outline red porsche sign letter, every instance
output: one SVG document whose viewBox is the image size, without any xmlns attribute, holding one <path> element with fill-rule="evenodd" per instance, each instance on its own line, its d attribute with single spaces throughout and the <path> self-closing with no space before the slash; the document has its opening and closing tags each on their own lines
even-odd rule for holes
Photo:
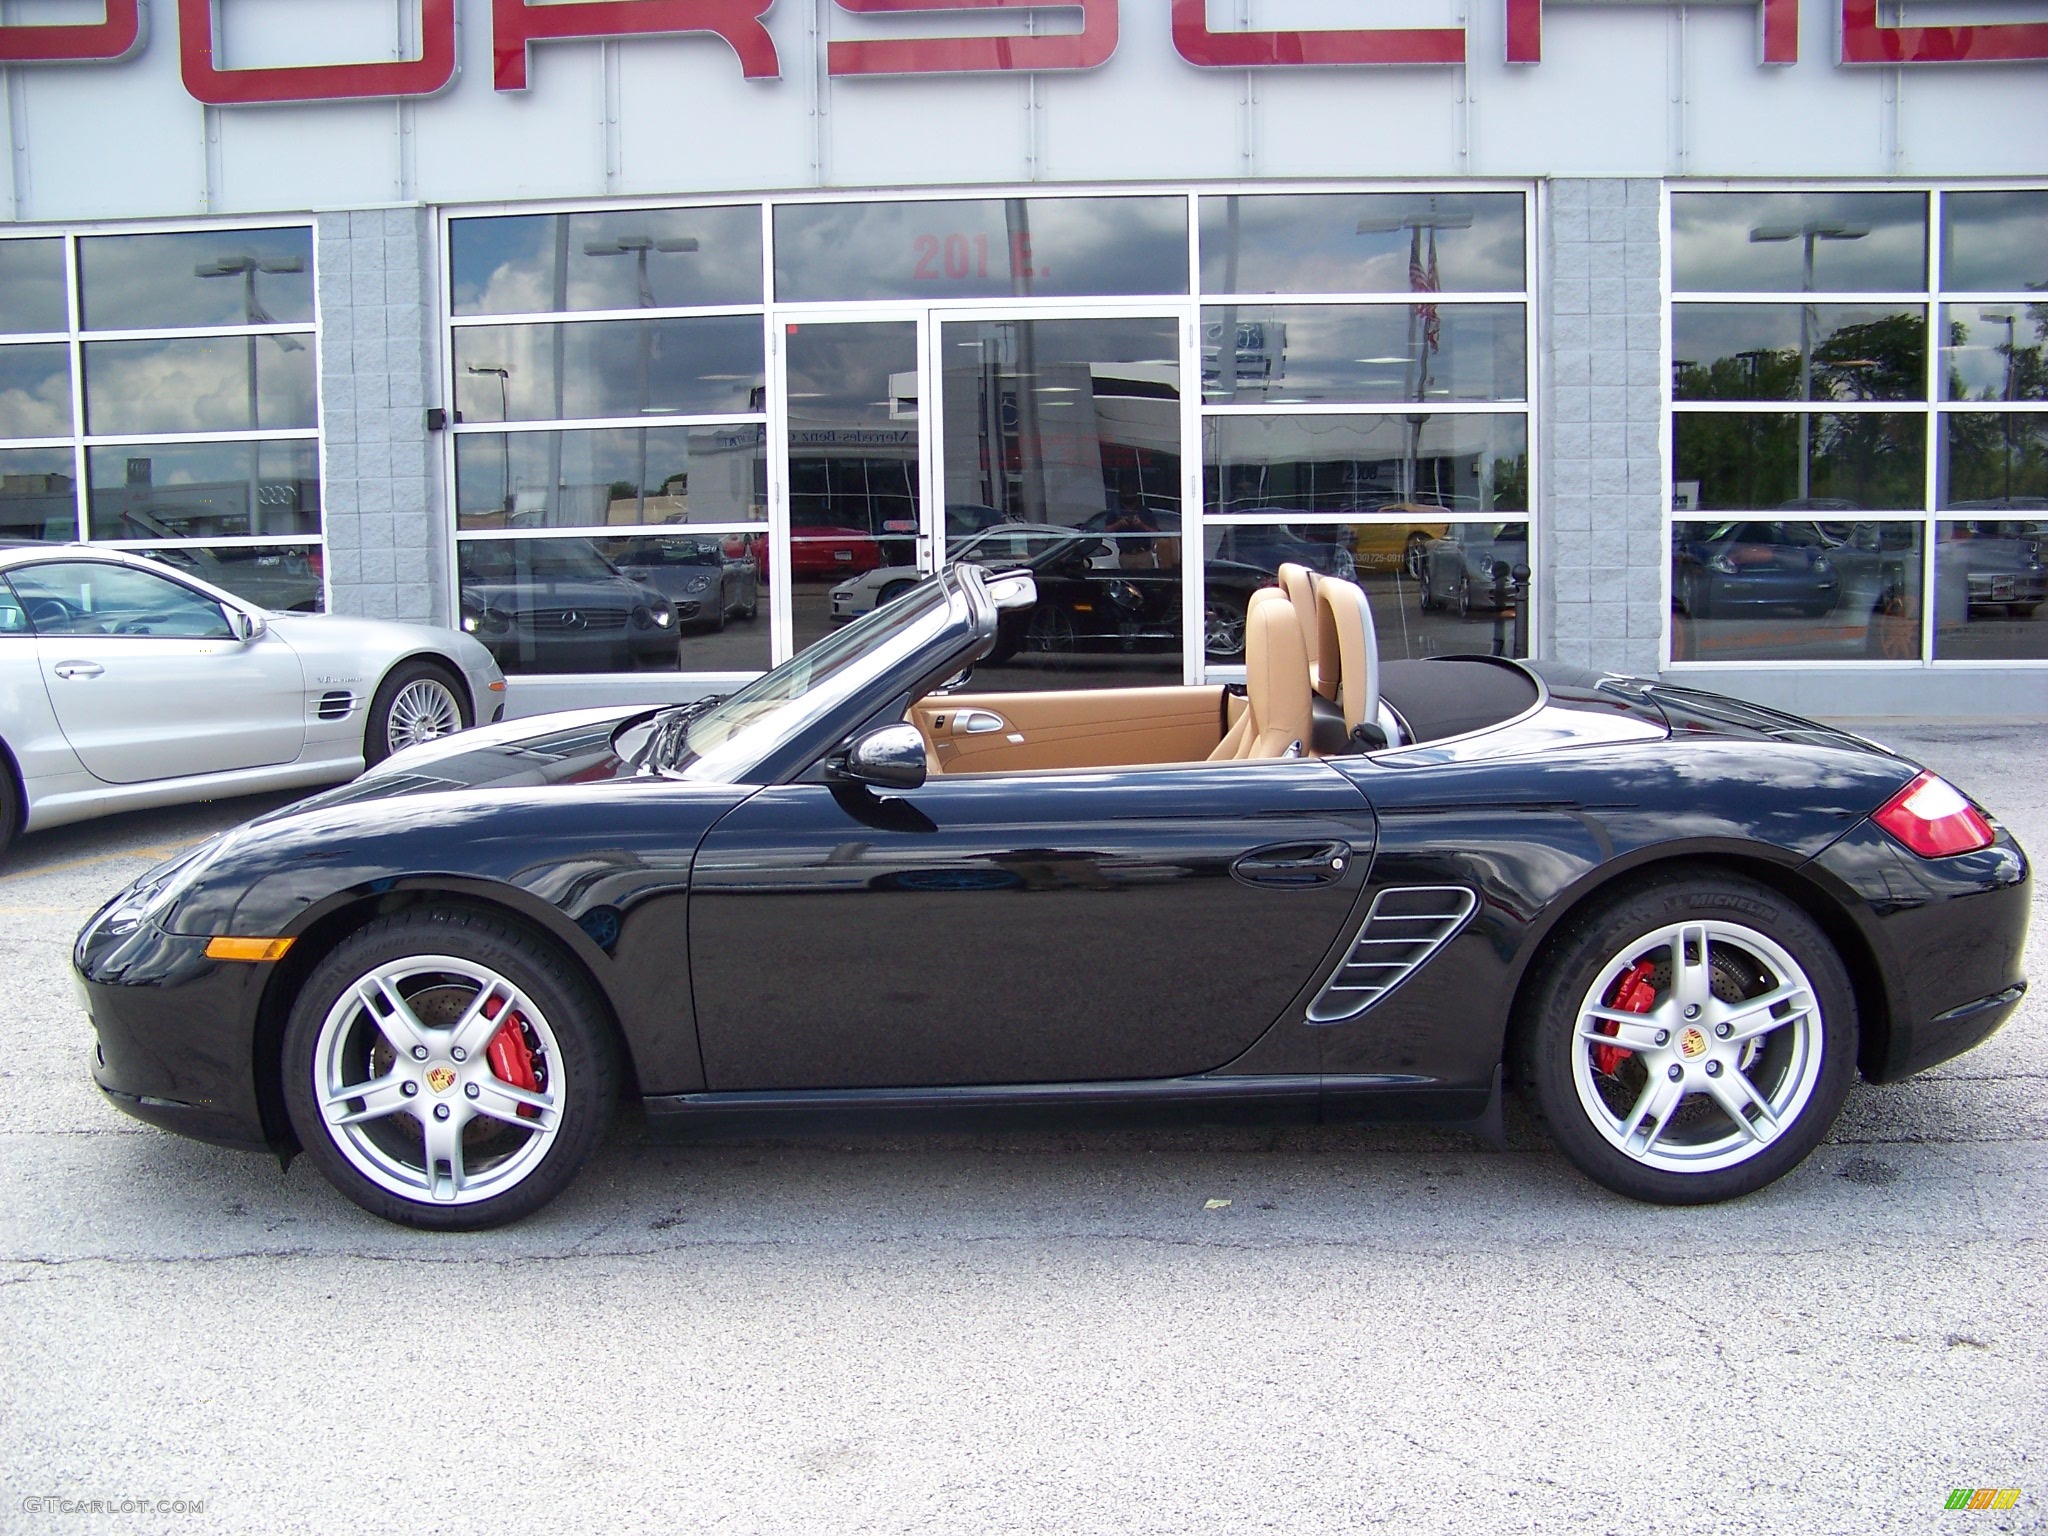
<svg viewBox="0 0 2048 1536">
<path fill-rule="evenodd" d="M 51 62 L 117 62 L 139 51 L 142 41 L 140 0 L 106 0 L 106 19 L 99 23 L 62 25 L 0 25 L 0 64 Z"/>
<path fill-rule="evenodd" d="M 421 0 L 422 55 L 414 60 L 334 65 L 225 69 L 218 66 L 212 0 L 177 0 L 181 69 L 186 90 L 199 101 L 217 106 L 324 101 L 433 95 L 453 80 L 456 67 L 455 0 Z"/>
<path fill-rule="evenodd" d="M 1765 65 L 1786 65 L 1798 62 L 1798 0 L 1760 0 L 1759 59 Z M 1542 11 L 1543 0 L 1506 0 L 1506 61 L 1510 64 L 1534 64 L 1541 61 Z"/>
<path fill-rule="evenodd" d="M 1925 64 L 2048 60 L 2048 23 L 2034 22 L 1954 26 L 1887 26 L 1878 21 L 1876 0 L 1843 0 L 1841 19 L 1841 64 Z"/>
<path fill-rule="evenodd" d="M 575 3 L 532 4 L 527 0 L 493 0 L 494 85 L 500 92 L 528 89 L 528 46 L 533 40 L 592 39 L 707 33 L 720 37 L 738 54 L 745 79 L 778 78 L 779 61 L 772 37 L 761 22 L 773 0 L 579 0 Z"/>
<path fill-rule="evenodd" d="M 1224 32 L 1211 32 L 1207 25 L 1205 0 L 1172 0 L 1172 35 L 1176 50 L 1187 62 L 1206 67 L 1239 68 L 1304 65 L 1415 64 L 1460 64 L 1466 61 L 1466 39 L 1463 27 Z"/>
<path fill-rule="evenodd" d="M 1118 0 L 837 0 L 842 9 L 859 14 L 921 13 L 1005 9 L 1080 9 L 1083 23 L 1078 33 L 992 37 L 925 38 L 832 42 L 828 46 L 828 73 L 833 76 L 1010 71 L 1064 71 L 1096 68 L 1110 58 L 1118 42 Z"/>
</svg>

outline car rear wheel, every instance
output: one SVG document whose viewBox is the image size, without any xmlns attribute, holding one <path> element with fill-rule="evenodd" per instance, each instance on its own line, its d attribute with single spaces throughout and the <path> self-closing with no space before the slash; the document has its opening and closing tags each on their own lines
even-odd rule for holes
<svg viewBox="0 0 2048 1536">
<path fill-rule="evenodd" d="M 1205 607 L 1205 650 L 1207 657 L 1213 660 L 1239 660 L 1244 656 L 1246 640 L 1247 606 L 1231 597 L 1212 597 L 1207 600 Z"/>
<path fill-rule="evenodd" d="M 899 599 L 912 589 L 914 583 L 909 581 L 897 581 L 884 586 L 877 595 L 875 601 L 875 607 L 884 606 Z"/>
<path fill-rule="evenodd" d="M 1411 534 L 1406 542 L 1402 559 L 1403 572 L 1411 581 L 1423 579 L 1428 539 L 1423 533 Z"/>
<path fill-rule="evenodd" d="M 1630 1198 L 1666 1204 L 1702 1204 L 1746 1195 L 1778 1179 L 1805 1159 L 1832 1126 L 1854 1074 L 1858 1024 L 1849 977 L 1833 946 L 1806 912 L 1771 889 L 1738 877 L 1700 872 L 1646 886 L 1576 922 L 1552 943 L 1523 1033 L 1522 1077 L 1562 1151 L 1590 1178 Z"/>
<path fill-rule="evenodd" d="M 334 1187 L 365 1210 L 403 1225 L 441 1230 L 476 1230 L 520 1220 L 564 1189 L 603 1135 L 619 1074 L 608 1028 L 587 982 L 558 954 L 514 927 L 480 912 L 408 912 L 381 919 L 343 942 L 313 973 L 294 1004 L 281 1050 L 286 1103 L 299 1141 Z"/>
<path fill-rule="evenodd" d="M 423 660 L 401 664 L 384 681 L 374 697 L 366 725 L 365 765 L 375 765 L 396 751 L 467 728 L 472 722 L 464 691 L 441 668 Z"/>
</svg>

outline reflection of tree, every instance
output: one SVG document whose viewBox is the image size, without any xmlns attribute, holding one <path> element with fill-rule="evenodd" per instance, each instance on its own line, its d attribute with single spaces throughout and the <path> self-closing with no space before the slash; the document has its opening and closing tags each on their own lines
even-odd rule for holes
<svg viewBox="0 0 2048 1536">
<path fill-rule="evenodd" d="M 1918 312 L 1901 312 L 1832 327 L 1812 352 L 1811 397 L 1816 403 L 1924 399 L 1926 328 Z M 1800 398 L 1801 351 L 1794 345 L 1782 348 L 1756 348 L 1720 357 L 1707 364 L 1681 362 L 1675 372 L 1674 395 L 1677 400 L 1794 401 Z"/>
<path fill-rule="evenodd" d="M 2048 418 L 1997 412 L 1944 412 L 1944 503 L 2048 496 Z M 1998 383 L 1973 392 L 1962 370 L 1950 364 L 1946 395 L 1957 400 L 2011 401 L 2048 399 L 2048 350 L 2040 341 L 2020 346 L 2020 305 L 1979 310 L 1975 326 L 2001 337 L 1993 347 L 2001 362 Z M 1953 358 L 1971 341 L 1971 322 L 1952 318 L 1946 338 Z M 2048 332 L 2048 304 L 2023 305 L 2028 329 L 2037 337 Z"/>
<path fill-rule="evenodd" d="M 1528 462 L 1526 454 L 1497 458 L 1492 461 L 1490 478 L 1491 499 L 1481 510 L 1527 510 L 1530 505 L 1528 498 Z"/>
<path fill-rule="evenodd" d="M 1704 509 L 1772 508 L 1798 496 L 1798 419 L 1790 413 L 1755 412 L 1723 414 L 1680 413 L 1675 423 L 1676 479 L 1700 481 L 1700 506 Z M 1812 473 L 1808 490 L 1812 496 L 1841 499 L 1870 508 L 1900 508 L 1923 504 L 1924 449 L 1920 416 L 1901 413 L 1818 414 L 1811 418 Z"/>
</svg>

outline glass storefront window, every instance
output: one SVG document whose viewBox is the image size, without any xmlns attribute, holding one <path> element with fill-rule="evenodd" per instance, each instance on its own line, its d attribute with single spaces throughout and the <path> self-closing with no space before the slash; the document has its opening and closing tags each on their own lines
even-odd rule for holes
<svg viewBox="0 0 2048 1536">
<path fill-rule="evenodd" d="M 1925 418 L 1923 414 L 1884 412 L 1678 412 L 1673 419 L 1674 481 L 1681 499 L 1697 510 L 1906 510 L 1925 505 Z"/>
<path fill-rule="evenodd" d="M 1927 282 L 1927 195 L 1920 192 L 1674 192 L 1671 197 L 1671 258 L 1674 290 L 1701 292 L 1868 292 L 1922 290 Z"/>
<path fill-rule="evenodd" d="M 69 436 L 73 428 L 69 346 L 58 343 L 0 345 L 0 438 L 27 438 Z"/>
<path fill-rule="evenodd" d="M 455 219 L 449 225 L 453 311 L 458 316 L 752 305 L 761 303 L 761 219 L 758 205 L 696 208 L 636 209 Z"/>
<path fill-rule="evenodd" d="M 731 533 L 670 533 L 627 537 L 465 538 L 459 541 L 460 625 L 484 644 L 506 673 L 605 673 L 635 671 L 757 671 L 769 665 L 768 626 L 760 622 L 765 594 L 761 556 L 766 530 Z"/>
<path fill-rule="evenodd" d="M 230 228 L 0 239 L 0 335 L 55 332 L 63 341 L 0 341 L 0 539 L 121 541 L 269 608 L 313 612 L 325 607 L 312 231 L 304 224 L 272 229 Z M 72 328 L 66 264 L 76 269 L 79 324 Z M 73 389 L 83 389 L 84 419 L 75 419 Z M 73 376 L 73 348 L 81 358 L 82 381 Z M 221 539 L 273 542 L 219 545 Z"/>
<path fill-rule="evenodd" d="M 1185 197 L 1029 198 L 785 204 L 775 209 L 776 297 L 780 302 L 1172 294 L 1188 293 Z"/>
<path fill-rule="evenodd" d="M 145 330 L 301 323 L 310 324 L 315 313 L 311 230 L 301 227 L 262 230 L 224 229 L 172 233 L 89 236 L 78 240 L 83 325 L 90 330 Z"/>
<path fill-rule="evenodd" d="M 1942 260 L 1942 288 L 1951 292 L 2039 292 L 2048 288 L 2048 244 L 2042 233 L 2048 226 L 2048 190 L 2011 191 L 1951 191 L 1943 195 Z"/>
<path fill-rule="evenodd" d="M 1985 506 L 1982 516 L 1940 521 L 1935 555 L 1936 615 L 1935 654 L 1941 660 L 2048 661 L 2048 499 L 2030 505 Z"/>
<path fill-rule="evenodd" d="M 1674 527 L 1672 574 L 1674 659 L 1696 661 L 1836 659 L 1913 660 L 1920 658 L 1923 527 L 1915 522 L 1742 519 L 1677 523 Z"/>
<path fill-rule="evenodd" d="M 1941 414 L 1938 466 L 1937 506 L 1944 510 L 2008 507 L 2036 508 L 2048 504 L 2048 413 L 1956 411 Z"/>
<path fill-rule="evenodd" d="M 1673 308 L 1673 391 L 1676 400 L 1855 402 L 1924 399 L 1926 388 L 1926 311 L 1918 308 L 1829 305 L 1679 304 Z"/>
<path fill-rule="evenodd" d="M 311 613 L 323 611 L 324 549 L 318 544 L 247 546 L 182 544 L 134 550 L 182 573 L 226 590 L 274 612 Z"/>
<path fill-rule="evenodd" d="M 1519 413 L 1372 415 L 1283 414 L 1211 416 L 1204 421 L 1205 504 L 1219 516 L 1275 511 L 1364 514 L 1420 506 L 1446 515 L 1529 510 L 1527 418 Z"/>
<path fill-rule="evenodd" d="M 1526 398 L 1526 312 L 1521 304 L 1426 305 L 1241 305 L 1204 307 L 1202 344 L 1204 398 L 1206 403 L 1366 403 L 1382 401 L 1519 401 Z M 1235 336 L 1235 348 L 1224 346 L 1226 333 Z"/>
<path fill-rule="evenodd" d="M 69 326 L 64 273 L 64 240 L 48 238 L 0 239 L 0 335 L 66 332 Z"/>
<path fill-rule="evenodd" d="M 463 529 L 601 528 L 622 525 L 762 523 L 766 518 L 765 429 L 755 422 L 730 425 L 467 433 L 456 440 L 457 527 Z"/>
<path fill-rule="evenodd" d="M 0 540 L 67 542 L 77 538 L 77 503 L 74 455 L 69 447 L 0 450 Z"/>
<path fill-rule="evenodd" d="M 2048 401 L 2048 304 L 1947 305 L 1941 310 L 1945 327 L 1941 361 L 1943 399 L 1963 401 Z"/>
<path fill-rule="evenodd" d="M 1506 292 L 1525 288 L 1524 198 L 1518 193 L 1265 193 L 1202 197 L 1200 204 L 1201 284 L 1203 294 L 1392 293 L 1409 291 Z"/>
<path fill-rule="evenodd" d="M 238 337 L 180 338 L 89 343 L 83 348 L 87 431 L 100 435 L 164 434 L 313 427 L 316 423 L 316 380 L 313 349 L 298 335 L 249 335 Z"/>
<path fill-rule="evenodd" d="M 310 440 L 273 440 L 257 442 L 164 443 L 94 447 L 88 450 L 90 525 L 94 539 L 139 540 L 316 535 L 321 531 L 319 466 L 316 444 Z"/>
<path fill-rule="evenodd" d="M 716 415 L 763 411 L 766 379 L 762 325 L 757 315 L 659 320 L 465 327 L 455 331 L 456 406 L 465 423 L 675 415 Z"/>
</svg>

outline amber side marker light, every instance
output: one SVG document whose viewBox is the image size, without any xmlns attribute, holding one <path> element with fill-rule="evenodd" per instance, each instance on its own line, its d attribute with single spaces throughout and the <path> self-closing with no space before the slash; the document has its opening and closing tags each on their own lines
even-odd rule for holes
<svg viewBox="0 0 2048 1536">
<path fill-rule="evenodd" d="M 216 936 L 209 940 L 205 953 L 208 958 L 222 961 L 270 962 L 282 958 L 296 941 L 291 937 L 240 937 Z"/>
<path fill-rule="evenodd" d="M 1929 859 L 1976 851 L 1989 846 L 1996 840 L 1990 824 L 1961 793 L 1932 772 L 1922 772 L 1873 815 L 1877 824 L 1914 853 Z"/>
</svg>

